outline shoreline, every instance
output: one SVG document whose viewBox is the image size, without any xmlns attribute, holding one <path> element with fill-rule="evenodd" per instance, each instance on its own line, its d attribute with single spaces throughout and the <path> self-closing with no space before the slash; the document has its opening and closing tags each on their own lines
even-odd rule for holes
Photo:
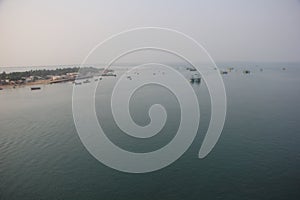
<svg viewBox="0 0 300 200">
<path fill-rule="evenodd" d="M 40 81 L 36 81 L 28 83 L 23 84 L 7 85 L 0 85 L 0 87 L 2 90 L 11 89 L 21 88 L 29 86 L 42 85 L 47 85 L 51 84 L 51 81 L 49 80 L 38 80 Z"/>
</svg>

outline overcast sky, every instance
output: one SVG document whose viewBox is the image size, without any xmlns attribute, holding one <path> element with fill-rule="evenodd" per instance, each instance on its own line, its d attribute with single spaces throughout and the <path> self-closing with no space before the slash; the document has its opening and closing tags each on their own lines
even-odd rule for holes
<svg viewBox="0 0 300 200">
<path fill-rule="evenodd" d="M 0 66 L 48 65 L 81 63 L 82 60 L 95 45 L 108 37 L 121 31 L 132 28 L 144 26 L 156 26 L 170 28 L 186 33 L 202 44 L 216 61 L 286 61 L 295 62 L 300 61 L 300 0 L 209 0 L 205 1 L 197 0 L 193 1 L 157 0 L 121 0 L 117 1 L 109 0 L 104 1 L 98 0 L 0 0 Z"/>
</svg>

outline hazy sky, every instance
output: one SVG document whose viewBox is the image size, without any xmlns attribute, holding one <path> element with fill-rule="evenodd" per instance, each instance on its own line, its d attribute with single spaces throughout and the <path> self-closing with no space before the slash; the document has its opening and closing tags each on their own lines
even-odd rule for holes
<svg viewBox="0 0 300 200">
<path fill-rule="evenodd" d="M 300 0 L 209 0 L 205 1 L 197 0 L 193 1 L 157 0 L 121 0 L 117 1 L 109 0 L 104 1 L 98 0 L 0 0 L 0 66 L 10 66 L 68 64 L 79 63 L 94 46 L 111 35 L 127 29 L 144 26 L 156 26 L 176 29 L 193 37 L 205 47 L 216 61 L 300 61 Z"/>
</svg>

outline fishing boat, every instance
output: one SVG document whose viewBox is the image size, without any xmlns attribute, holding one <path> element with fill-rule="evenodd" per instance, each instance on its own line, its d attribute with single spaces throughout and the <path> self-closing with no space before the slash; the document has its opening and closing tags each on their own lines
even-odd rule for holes
<svg viewBox="0 0 300 200">
<path fill-rule="evenodd" d="M 195 78 L 195 82 L 198 83 L 202 82 L 201 81 L 201 78 L 197 77 L 199 78 Z"/>
<path fill-rule="evenodd" d="M 91 75 L 87 75 L 83 76 L 79 75 L 76 79 L 77 80 L 90 79 L 94 77 Z"/>
<path fill-rule="evenodd" d="M 116 77 L 116 74 L 112 73 L 113 72 L 109 72 L 107 73 L 103 73 L 102 76 L 112 76 Z"/>
<path fill-rule="evenodd" d="M 195 77 L 193 76 L 190 80 L 191 83 L 200 83 L 201 82 L 201 78 L 199 77 Z"/>
<path fill-rule="evenodd" d="M 42 88 L 40 87 L 31 87 L 31 90 L 40 90 Z"/>
<path fill-rule="evenodd" d="M 198 71 L 196 69 L 191 67 L 192 68 L 187 68 L 187 70 L 192 71 Z"/>
<path fill-rule="evenodd" d="M 201 78 L 191 78 L 190 81 L 192 83 L 200 83 L 201 82 Z"/>
</svg>

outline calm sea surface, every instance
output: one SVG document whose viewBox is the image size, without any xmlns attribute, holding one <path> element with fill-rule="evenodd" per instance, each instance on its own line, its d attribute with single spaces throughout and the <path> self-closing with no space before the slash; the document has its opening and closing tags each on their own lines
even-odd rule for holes
<svg viewBox="0 0 300 200">
<path fill-rule="evenodd" d="M 52 85 L 44 85 L 40 91 L 32 91 L 27 87 L 0 91 L 0 200 L 71 199 L 93 200 L 98 199 L 126 199 L 130 200 L 155 199 L 167 200 L 172 199 L 273 199 L 300 199 L 300 65 L 286 65 L 275 66 L 269 65 L 249 68 L 252 74 L 243 74 L 241 68 L 223 76 L 228 100 L 228 108 L 225 126 L 219 141 L 211 153 L 203 160 L 196 158 L 209 122 L 210 114 L 210 104 L 207 90 L 204 83 L 192 85 L 199 99 L 201 114 L 200 128 L 194 142 L 186 153 L 178 160 L 169 166 L 158 171 L 145 174 L 128 174 L 111 169 L 100 163 L 89 154 L 82 144 L 76 131 L 72 114 L 72 91 L 73 85 L 69 83 Z M 137 91 L 130 105 L 133 119 L 137 124 L 146 125 L 149 121 L 147 111 L 150 105 L 157 103 L 165 105 L 169 117 L 162 133 L 146 141 L 128 138 L 116 126 L 109 110 L 109 96 L 115 78 L 107 78 L 101 81 L 96 97 L 97 116 L 112 141 L 125 149 L 140 152 L 145 152 L 160 148 L 170 141 L 176 132 L 180 118 L 179 104 L 169 91 L 159 86 L 155 89 L 146 86 Z M 262 67 L 263 71 L 258 70 Z"/>
</svg>

